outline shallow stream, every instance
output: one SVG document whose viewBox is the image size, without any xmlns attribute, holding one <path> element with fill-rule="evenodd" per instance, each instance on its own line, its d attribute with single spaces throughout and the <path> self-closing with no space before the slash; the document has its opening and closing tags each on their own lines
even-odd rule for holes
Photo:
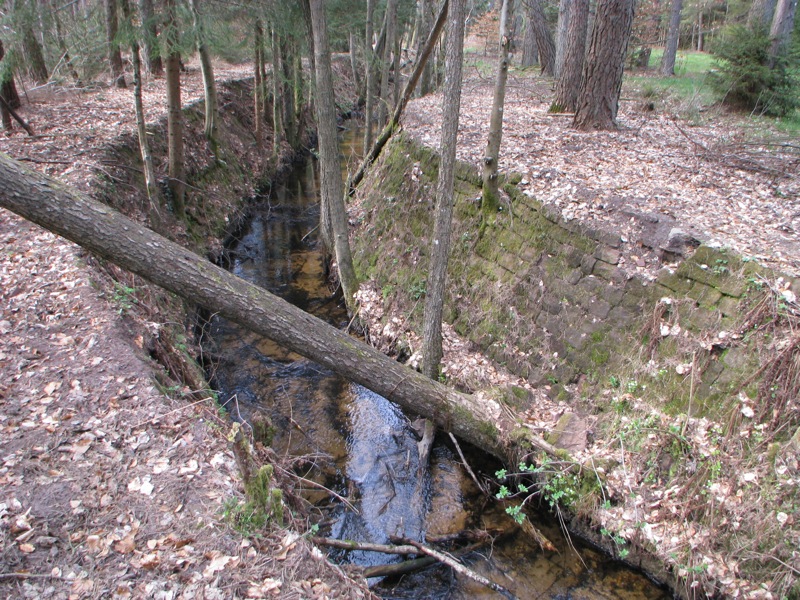
<svg viewBox="0 0 800 600">
<path fill-rule="evenodd" d="M 306 498 L 320 508 L 322 534 L 345 539 L 387 544 L 390 534 L 423 541 L 425 536 L 454 534 L 467 529 L 501 529 L 508 532 L 494 543 L 468 555 L 464 562 L 521 598 L 594 599 L 656 599 L 672 597 L 638 573 L 573 539 L 570 544 L 551 515 L 533 515 L 537 526 L 558 546 L 558 553 L 542 552 L 535 542 L 519 531 L 495 501 L 487 504 L 463 468 L 449 441 L 440 436 L 433 448 L 430 469 L 420 473 L 417 464 L 417 439 L 408 416 L 387 400 L 226 320 L 215 319 L 211 326 L 213 354 L 219 359 L 212 377 L 233 415 L 247 418 L 255 411 L 265 411 L 277 429 L 273 447 L 280 453 L 309 456 L 312 465 L 305 474 L 345 497 L 353 507 L 335 501 L 325 491 L 309 490 Z M 231 271 L 337 326 L 346 327 L 348 316 L 327 287 L 321 258 L 316 248 L 315 229 L 319 220 L 318 189 L 314 161 L 307 162 L 263 200 L 229 251 Z M 374 578 L 373 591 L 385 598 L 493 598 L 499 595 L 440 566 L 399 578 Z M 367 566 L 397 562 L 400 558 L 367 551 L 336 554 L 336 560 Z M 350 153 L 362 135 L 358 130 L 345 132 L 342 150 Z"/>
</svg>

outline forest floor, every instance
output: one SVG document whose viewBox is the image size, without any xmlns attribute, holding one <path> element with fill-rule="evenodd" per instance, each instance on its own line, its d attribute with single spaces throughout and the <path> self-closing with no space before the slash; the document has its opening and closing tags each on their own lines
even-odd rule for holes
<svg viewBox="0 0 800 600">
<path fill-rule="evenodd" d="M 0 596 L 36 598 L 147 597 L 159 598 L 366 597 L 370 592 L 350 586 L 344 575 L 294 533 L 246 539 L 232 531 L 222 516 L 228 501 L 242 499 L 242 490 L 226 436 L 227 426 L 210 403 L 191 405 L 158 391 L 141 341 L 129 332 L 124 316 L 125 289 L 115 293 L 82 250 L 0 208 L 0 542 Z M 546 115 L 548 88 L 538 77 L 512 75 L 508 91 L 501 169 L 521 172 L 532 195 L 561 208 L 566 217 L 598 221 L 627 238 L 625 259 L 630 268 L 648 274 L 657 266 L 657 253 L 638 242 L 640 215 L 650 212 L 672 217 L 676 226 L 707 242 L 715 240 L 788 273 L 800 274 L 800 211 L 797 155 L 776 132 L 765 142 L 760 130 L 742 129 L 740 121 L 720 113 L 691 124 L 659 106 L 655 112 L 643 110 L 639 101 L 623 101 L 620 132 L 576 133 L 569 128 L 569 117 Z M 101 146 L 134 129 L 131 91 L 99 86 L 78 91 L 68 87 L 50 86 L 27 91 L 20 112 L 38 134 L 30 138 L 18 129 L 0 138 L 0 150 L 87 193 L 104 166 Z M 470 73 L 464 87 L 459 156 L 477 165 L 481 160 L 491 96 L 489 79 Z M 441 97 L 435 95 L 410 103 L 403 126 L 427 144 L 437 147 Z M 163 79 L 146 84 L 145 101 L 150 121 L 163 115 Z M 187 102 L 203 96 L 199 70 L 191 64 L 182 88 Z M 250 76 L 247 66 L 217 68 L 218 79 Z M 495 368 L 485 358 L 472 356 L 476 373 Z M 503 381 L 499 368 L 491 381 Z"/>
<path fill-rule="evenodd" d="M 97 269 L 96 262 L 76 246 L 0 208 L 0 597 L 7 598 L 362 598 L 371 596 L 295 532 L 280 529 L 248 537 L 234 531 L 224 515 L 243 501 L 241 481 L 226 435 L 230 425 L 211 401 L 189 404 L 178 389 L 167 395 L 154 384 L 154 365 L 125 314 L 132 300 L 128 291 Z M 20 130 L 0 135 L 0 150 L 89 194 L 97 177 L 105 171 L 103 147 L 121 134 L 135 131 L 132 92 L 101 85 L 81 90 L 53 85 L 27 91 L 19 114 L 31 124 L 37 136 L 30 137 Z M 165 101 L 164 79 L 152 79 L 144 87 L 149 121 L 163 117 Z M 196 65 L 191 65 L 182 80 L 185 102 L 202 98 L 202 78 Z M 219 80 L 249 77 L 250 68 L 216 65 Z M 303 533 L 308 524 L 296 523 L 294 529 Z"/>
</svg>

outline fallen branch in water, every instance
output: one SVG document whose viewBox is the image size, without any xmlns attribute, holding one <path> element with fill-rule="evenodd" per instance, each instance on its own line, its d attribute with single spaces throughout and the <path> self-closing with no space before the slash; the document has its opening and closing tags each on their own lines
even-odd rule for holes
<svg viewBox="0 0 800 600">
<path fill-rule="evenodd" d="M 402 562 L 385 565 L 378 565 L 364 568 L 361 573 L 365 578 L 384 577 L 402 575 L 418 571 L 424 569 L 437 563 L 437 559 L 431 556 L 425 556 L 419 558 L 407 560 Z M 459 557 L 464 556 L 487 545 L 491 540 L 488 536 L 485 540 L 471 544 L 465 547 L 451 553 L 455 557 Z"/>
<path fill-rule="evenodd" d="M 341 540 L 333 538 L 311 537 L 311 542 L 318 545 L 353 551 L 362 551 L 377 552 L 387 554 L 407 555 L 412 554 L 418 554 L 421 552 L 415 547 L 408 544 L 394 545 L 390 545 L 362 542 L 358 542 L 351 540 Z"/>
<path fill-rule="evenodd" d="M 400 543 L 410 545 L 418 550 L 419 552 L 430 556 L 452 568 L 456 572 L 481 584 L 488 588 L 501 594 L 510 600 L 516 600 L 516 597 L 503 587 L 470 569 L 459 562 L 456 559 L 449 555 L 427 547 L 415 541 L 392 537 L 391 540 L 396 543 Z"/>
</svg>

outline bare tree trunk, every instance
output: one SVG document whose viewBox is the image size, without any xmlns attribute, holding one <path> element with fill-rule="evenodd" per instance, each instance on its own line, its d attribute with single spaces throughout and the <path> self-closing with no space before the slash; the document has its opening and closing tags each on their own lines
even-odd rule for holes
<svg viewBox="0 0 800 600">
<path fill-rule="evenodd" d="M 702 52 L 704 48 L 704 43 L 703 20 L 703 14 L 702 9 L 698 11 L 697 32 L 697 44 L 696 49 L 698 52 Z"/>
<path fill-rule="evenodd" d="M 553 112 L 575 112 L 580 88 L 585 57 L 586 41 L 588 26 L 589 0 L 573 0 L 571 14 L 566 39 L 566 46 L 563 66 L 555 88 L 555 99 L 549 111 Z"/>
<path fill-rule="evenodd" d="M 126 88 L 120 46 L 117 39 L 118 35 L 118 29 L 117 0 L 105 0 L 106 16 L 106 28 L 108 52 L 108 57 L 112 78 L 116 87 L 121 88 Z"/>
<path fill-rule="evenodd" d="M 270 27 L 270 40 L 272 65 L 273 119 L 274 142 L 273 149 L 274 155 L 278 155 L 282 144 L 286 137 L 286 127 L 284 121 L 284 112 L 281 105 L 286 83 L 282 78 L 283 68 L 282 63 L 284 59 L 281 53 L 281 46 L 280 37 L 274 24 Z"/>
<path fill-rule="evenodd" d="M 670 19 L 665 48 L 660 67 L 661 74 L 665 76 L 671 76 L 675 74 L 674 71 L 679 40 L 681 15 L 683 4 L 683 0 L 672 0 Z"/>
<path fill-rule="evenodd" d="M 299 131 L 295 109 L 295 91 L 294 87 L 295 79 L 293 71 L 293 59 L 298 53 L 294 39 L 288 35 L 280 36 L 280 51 L 282 72 L 280 74 L 283 84 L 282 88 L 283 94 L 278 105 L 283 110 L 282 121 L 286 140 L 292 148 L 297 148 L 299 137 Z"/>
<path fill-rule="evenodd" d="M 776 5 L 776 0 L 754 0 L 748 13 L 747 25 L 752 29 L 766 30 L 772 21 Z"/>
<path fill-rule="evenodd" d="M 210 311 L 235 321 L 290 350 L 301 354 L 398 404 L 407 410 L 434 419 L 439 426 L 506 462 L 519 456 L 513 444 L 523 448 L 535 447 L 553 454 L 556 450 L 517 421 L 511 409 L 488 397 L 465 395 L 448 388 L 401 364 L 268 292 L 226 271 L 124 216 L 105 205 L 71 191 L 61 183 L 26 167 L 0 154 L 0 205 L 83 246 L 87 249 Z"/>
<path fill-rule="evenodd" d="M 372 143 L 372 136 L 374 104 L 374 91 L 375 55 L 373 49 L 373 25 L 375 4 L 375 0 L 367 0 L 367 9 L 365 33 L 365 107 L 364 112 L 365 130 L 364 145 L 365 151 L 371 147 Z"/>
<path fill-rule="evenodd" d="M 48 81 L 49 76 L 42 48 L 33 29 L 34 23 L 38 23 L 38 16 L 34 3 L 23 0 L 14 0 L 14 20 L 20 36 L 26 65 L 32 79 L 36 82 L 42 84 Z"/>
<path fill-rule="evenodd" d="M 257 18 L 254 25 L 254 92 L 253 97 L 255 138 L 258 146 L 261 147 L 263 136 L 264 113 L 263 115 L 264 105 L 263 96 L 265 92 L 265 88 L 262 75 L 263 71 L 264 54 L 263 29 L 261 21 Z M 276 140 L 275 147 L 279 146 L 277 128 L 276 126 L 274 136 Z"/>
<path fill-rule="evenodd" d="M 541 72 L 549 76 L 554 76 L 555 70 L 556 48 L 546 20 L 546 18 L 540 0 L 526 0 L 529 20 L 533 27 L 537 45 Z"/>
<path fill-rule="evenodd" d="M 348 36 L 348 45 L 351 68 L 354 84 L 357 90 L 359 90 L 358 95 L 361 96 L 361 86 L 360 73 L 358 67 L 357 46 L 354 33 L 351 31 Z"/>
<path fill-rule="evenodd" d="M 142 70 L 139 41 L 137 37 L 133 36 L 130 42 L 133 72 L 134 96 L 134 104 L 140 152 L 142 159 L 146 190 L 149 204 L 148 212 L 152 229 L 160 228 L 161 218 L 159 210 L 160 204 L 160 196 L 157 185 L 153 160 L 146 131 L 146 122 L 143 104 L 142 91 Z M 133 17 L 131 12 L 129 0 L 120 0 L 120 5 L 125 23 L 133 29 Z"/>
<path fill-rule="evenodd" d="M 355 303 L 354 296 L 358 287 L 349 244 L 349 228 L 343 192 L 342 178 L 337 130 L 336 113 L 330 58 L 330 53 L 323 0 L 310 0 L 309 4 L 313 31 L 316 83 L 316 107 L 320 161 L 321 201 L 324 211 L 326 206 L 331 220 L 334 239 L 334 249 L 348 314 L 355 315 Z"/>
<path fill-rule="evenodd" d="M 466 0 L 451 0 L 446 52 L 441 147 L 441 156 L 437 182 L 436 207 L 433 237 L 430 249 L 430 261 L 423 321 L 423 354 L 422 373 L 428 377 L 438 379 L 440 362 L 442 357 L 442 321 L 447 267 L 450 250 L 451 226 L 454 198 L 453 187 L 461 93 L 464 26 L 466 10 Z"/>
<path fill-rule="evenodd" d="M 573 126 L 580 130 L 615 129 L 627 45 L 630 35 L 634 9 L 634 0 L 599 0 L 597 7 L 597 13 L 591 35 Z"/>
<path fill-rule="evenodd" d="M 385 125 L 389 114 L 389 88 L 390 66 L 392 62 L 392 52 L 395 46 L 397 7 L 398 0 L 388 0 L 386 10 L 386 38 L 383 50 L 383 59 L 381 65 L 381 79 L 380 94 L 378 110 L 378 120 L 381 126 Z"/>
<path fill-rule="evenodd" d="M 166 85 L 168 112 L 168 137 L 169 187 L 172 198 L 174 212 L 177 218 L 183 219 L 185 215 L 185 189 L 183 125 L 180 77 L 180 57 L 178 41 L 178 34 L 174 0 L 166 0 L 165 4 L 167 20 L 162 34 L 165 38 L 166 58 Z"/>
<path fill-rule="evenodd" d="M 196 41 L 196 46 L 200 60 L 204 91 L 205 113 L 205 122 L 204 133 L 215 155 L 217 154 L 216 129 L 218 107 L 216 87 L 210 53 L 206 42 L 203 22 L 199 7 L 200 0 L 191 0 L 194 30 Z"/>
<path fill-rule="evenodd" d="M 525 21 L 525 26 L 524 35 L 522 43 L 522 55 L 520 65 L 522 67 L 532 67 L 538 62 L 538 49 L 536 45 L 536 39 L 534 29 L 532 24 L 530 18 L 526 16 Z"/>
<path fill-rule="evenodd" d="M 420 0 L 419 5 L 419 10 L 420 26 L 417 32 L 417 39 L 418 43 L 416 51 L 417 61 L 421 55 L 425 44 L 431 29 L 433 18 L 433 0 Z M 418 89 L 418 96 L 422 97 L 432 92 L 433 88 L 433 62 L 427 61 L 421 76 Z"/>
<path fill-rule="evenodd" d="M 142 25 L 143 42 L 145 54 L 145 64 L 148 72 L 151 76 L 158 77 L 162 76 L 164 72 L 163 62 L 158 47 L 158 32 L 157 21 L 154 11 L 153 0 L 140 0 L 140 5 L 139 3 Z"/>
<path fill-rule="evenodd" d="M 797 0 L 778 0 L 770 30 L 771 45 L 770 50 L 769 67 L 774 68 L 778 58 L 785 54 L 789 44 L 794 26 L 794 22 L 797 5 Z"/>
<path fill-rule="evenodd" d="M 568 45 L 567 37 L 574 0 L 560 0 L 559 5 L 558 19 L 556 29 L 554 72 L 556 78 L 560 78 L 566 57 L 567 43 Z"/>
<path fill-rule="evenodd" d="M 13 77 L 13 70 L 10 68 L 6 69 L 0 66 L 0 99 L 3 99 L 0 103 L 0 116 L 2 120 L 3 129 L 9 131 L 13 129 L 12 119 L 10 111 L 19 106 L 20 102 L 15 88 Z M 2 40 L 0 40 L 0 63 L 5 56 L 5 52 Z"/>
<path fill-rule="evenodd" d="M 503 0 L 500 19 L 499 44 L 499 58 L 486 151 L 483 161 L 483 176 L 482 209 L 486 217 L 495 213 L 499 207 L 498 187 L 498 165 L 502 135 L 502 131 L 504 100 L 508 70 L 510 41 L 507 29 L 509 8 L 509 0 Z"/>
</svg>

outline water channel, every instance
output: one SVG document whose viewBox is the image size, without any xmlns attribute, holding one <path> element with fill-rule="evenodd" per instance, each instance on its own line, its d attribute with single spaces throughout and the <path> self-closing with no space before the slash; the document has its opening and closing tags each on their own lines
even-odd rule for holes
<svg viewBox="0 0 800 600">
<path fill-rule="evenodd" d="M 492 545 L 467 555 L 464 562 L 521 598 L 586 599 L 659 599 L 672 597 L 646 578 L 574 539 L 568 543 L 553 518 L 544 513 L 534 517 L 537 526 L 558 546 L 558 553 L 545 552 L 519 531 L 495 501 L 487 504 L 462 467 L 448 440 L 437 440 L 431 456 L 430 470 L 418 475 L 416 436 L 409 420 L 396 405 L 253 333 L 220 318 L 211 325 L 211 350 L 217 358 L 213 379 L 229 409 L 247 419 L 256 411 L 264 411 L 278 430 L 273 445 L 277 452 L 309 457 L 310 468 L 303 472 L 348 499 L 355 511 L 320 491 L 308 491 L 307 499 L 320 508 L 322 534 L 343 539 L 387 543 L 391 534 L 422 541 L 425 536 L 455 534 L 467 528 L 501 529 L 510 532 Z M 347 326 L 347 314 L 326 285 L 322 261 L 313 234 L 320 218 L 315 165 L 311 160 L 264 198 L 229 250 L 230 270 L 338 327 Z M 496 598 L 497 594 L 440 566 L 399 578 L 372 581 L 374 592 L 385 598 L 442 599 Z M 335 555 L 337 561 L 369 566 L 399 561 L 395 556 L 365 552 Z M 342 149 L 350 153 L 361 134 L 357 130 L 345 132 Z"/>
</svg>

